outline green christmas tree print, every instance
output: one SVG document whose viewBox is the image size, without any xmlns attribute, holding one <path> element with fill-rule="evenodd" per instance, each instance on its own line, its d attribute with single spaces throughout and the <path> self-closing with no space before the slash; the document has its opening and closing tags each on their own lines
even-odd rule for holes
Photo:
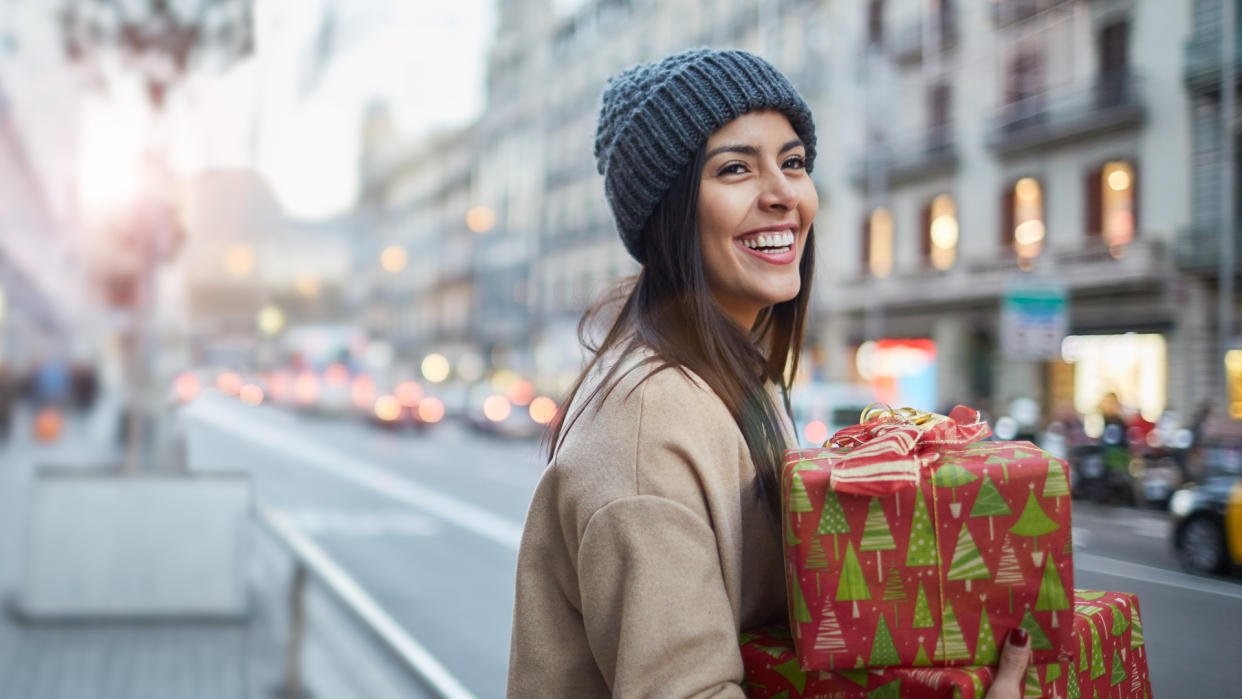
<svg viewBox="0 0 1242 699">
<path fill-rule="evenodd" d="M 795 688 L 800 695 L 805 690 L 806 676 L 805 672 L 801 671 L 797 657 L 787 662 L 773 667 L 776 671 L 786 678 Z"/>
<path fill-rule="evenodd" d="M 788 648 L 784 646 L 766 646 L 758 644 L 754 644 L 752 647 L 763 652 L 776 659 L 778 659 L 788 651 Z"/>
<path fill-rule="evenodd" d="M 1075 597 L 1084 601 L 1091 601 L 1099 599 L 1107 595 L 1108 592 L 1080 590 L 1075 590 Z"/>
<path fill-rule="evenodd" d="M 1006 586 L 1008 590 L 1009 602 L 1009 611 L 1013 613 L 1013 591 L 1015 585 L 1023 583 L 1025 580 L 1008 534 L 1002 543 L 1001 554 L 994 580 L 998 584 Z"/>
<path fill-rule="evenodd" d="M 1079 635 L 1080 641 L 1078 673 L 1086 671 L 1089 666 L 1090 656 L 1088 641 L 1089 641 L 1089 636 L 1085 636 Z"/>
<path fill-rule="evenodd" d="M 1052 532 L 1059 528 L 1058 524 L 1050 518 L 1046 514 L 1040 507 L 1033 490 L 1028 496 L 1028 500 L 1022 513 L 1009 531 L 1017 535 L 1035 537 Z"/>
<path fill-rule="evenodd" d="M 927 654 L 925 647 L 923 646 L 921 636 L 919 641 L 918 650 L 913 665 L 915 667 L 927 667 L 931 666 L 931 661 Z"/>
<path fill-rule="evenodd" d="M 1003 478 L 1003 482 L 1007 483 L 1009 482 L 1007 467 L 1012 460 L 999 454 L 992 454 L 984 462 L 985 465 L 991 465 L 998 464 L 1002 465 Z"/>
<path fill-rule="evenodd" d="M 989 539 L 994 539 L 994 516 L 1006 516 L 1012 514 L 1010 509 L 990 477 L 985 476 L 982 483 L 974 505 L 969 513 L 969 517 L 988 517 L 989 533 Z"/>
<path fill-rule="evenodd" d="M 980 665 L 988 665 L 996 663 L 998 659 L 998 649 L 993 630 L 985 607 L 981 612 L 981 617 L 973 664 Z"/>
<path fill-rule="evenodd" d="M 1027 668 L 1025 676 L 1023 692 L 1023 699 L 1041 699 L 1044 695 L 1038 679 L 1038 666 L 1032 663 Z"/>
<path fill-rule="evenodd" d="M 792 601 L 792 615 L 795 622 L 800 623 L 810 623 L 812 619 L 806 604 L 804 596 L 802 592 L 800 581 L 793 585 L 794 591 L 794 597 Z"/>
<path fill-rule="evenodd" d="M 907 598 L 903 582 L 896 566 L 890 566 L 888 574 L 885 581 L 883 596 L 883 601 L 901 601 Z"/>
<path fill-rule="evenodd" d="M 793 528 L 793 519 L 803 513 L 812 511 L 813 507 L 811 503 L 800 471 L 805 469 L 800 468 L 801 464 L 795 467 L 792 476 L 788 506 L 791 520 L 790 525 L 791 544 L 799 543 Z"/>
<path fill-rule="evenodd" d="M 900 689 L 901 681 L 900 679 L 884 685 L 867 694 L 868 699 L 900 699 L 901 695 Z"/>
<path fill-rule="evenodd" d="M 883 613 L 881 613 L 875 634 L 869 662 L 869 666 L 876 667 L 901 665 L 901 660 L 897 653 L 892 637 L 885 620 Z"/>
<path fill-rule="evenodd" d="M 947 575 L 947 580 L 966 580 L 966 590 L 970 591 L 970 581 L 976 579 L 987 579 L 991 577 L 984 560 L 964 523 L 960 530 L 954 554 Z"/>
<path fill-rule="evenodd" d="M 1061 677 L 1062 673 L 1061 663 L 1050 663 L 1047 668 L 1044 680 L 1044 684 L 1051 684 Z"/>
<path fill-rule="evenodd" d="M 744 645 L 759 638 L 758 634 L 747 632 L 741 632 L 739 635 L 739 645 Z"/>
<path fill-rule="evenodd" d="M 1070 490 L 1068 480 L 1064 466 L 1059 459 L 1048 458 L 1048 470 L 1042 495 L 1044 497 L 1058 497 L 1070 494 Z"/>
<path fill-rule="evenodd" d="M 1094 680 L 1104 675 L 1105 671 L 1102 653 L 1102 645 L 1099 633 L 1096 626 L 1092 623 L 1091 628 L 1091 652 L 1090 677 Z"/>
<path fill-rule="evenodd" d="M 1116 604 L 1110 605 L 1112 613 L 1112 623 L 1111 634 L 1115 636 L 1122 635 L 1126 631 L 1129 626 L 1129 619 Z"/>
<path fill-rule="evenodd" d="M 786 527 L 785 546 L 793 546 L 802 543 L 802 539 L 798 538 L 794 530 L 794 518 L 797 514 L 791 511 L 786 519 Z"/>
<path fill-rule="evenodd" d="M 836 671 L 842 676 L 859 686 L 865 688 L 869 680 L 870 672 L 864 668 L 862 669 L 851 669 Z"/>
<path fill-rule="evenodd" d="M 912 628 L 934 628 L 935 623 L 933 619 L 925 592 L 923 583 L 919 581 L 915 610 Z"/>
<path fill-rule="evenodd" d="M 851 542 L 847 542 L 846 556 L 838 584 L 836 599 L 842 601 L 854 601 L 853 615 L 856 619 L 859 615 L 857 601 L 870 599 L 870 594 L 860 565 Z"/>
<path fill-rule="evenodd" d="M 1058 571 L 1053 562 L 1052 557 L 1048 555 L 1035 607 L 1036 611 L 1056 611 L 1069 609 L 1070 605 Z"/>
<path fill-rule="evenodd" d="M 871 497 L 868 514 L 864 527 L 862 539 L 859 547 L 860 551 L 875 551 L 877 576 L 881 575 L 882 568 L 881 551 L 896 549 L 896 544 L 891 532 L 888 520 L 877 497 Z"/>
<path fill-rule="evenodd" d="M 952 502 L 956 502 L 956 488 L 976 480 L 977 476 L 955 462 L 947 462 L 935 472 L 932 478 L 933 485 L 952 488 Z"/>
<path fill-rule="evenodd" d="M 1020 622 L 1020 626 L 1030 634 L 1031 640 L 1031 648 L 1035 650 L 1051 650 L 1053 647 L 1046 634 L 1028 609 Z"/>
<path fill-rule="evenodd" d="M 1081 691 L 1078 679 L 1078 673 L 1071 671 L 1067 673 L 1068 688 L 1067 686 L 1067 699 L 1081 699 Z"/>
<path fill-rule="evenodd" d="M 941 638 L 936 653 L 936 660 L 947 664 L 951 661 L 960 660 L 969 660 L 971 656 L 961 629 L 951 604 L 947 603 L 942 628 Z"/>
<path fill-rule="evenodd" d="M 833 548 L 834 560 L 839 560 L 838 535 L 850 532 L 850 527 L 840 504 L 838 495 L 829 488 L 826 494 L 816 535 L 833 535 Z"/>
<path fill-rule="evenodd" d="M 929 566 L 938 564 L 937 546 L 934 529 L 923 494 L 920 492 L 915 494 L 915 507 L 912 519 L 906 566 Z"/>
<path fill-rule="evenodd" d="M 1144 639 L 1142 625 L 1136 604 L 1131 604 L 1130 608 L 1131 624 L 1131 648 L 1135 649 L 1144 645 Z"/>
<path fill-rule="evenodd" d="M 814 649 L 821 652 L 836 653 L 846 650 L 847 646 L 836 615 L 830 602 L 826 602 L 822 607 L 820 624 L 817 632 Z"/>
<path fill-rule="evenodd" d="M 813 537 L 805 564 L 806 569 L 810 571 L 815 571 L 816 589 L 817 595 L 822 595 L 821 588 L 821 584 L 819 571 L 829 567 L 829 563 L 826 557 L 823 546 L 818 537 Z"/>
<path fill-rule="evenodd" d="M 1125 670 L 1124 665 L 1121 660 L 1118 649 L 1114 649 L 1112 656 L 1112 669 L 1110 679 L 1110 686 L 1116 686 L 1121 683 L 1127 678 L 1127 674 Z"/>
</svg>

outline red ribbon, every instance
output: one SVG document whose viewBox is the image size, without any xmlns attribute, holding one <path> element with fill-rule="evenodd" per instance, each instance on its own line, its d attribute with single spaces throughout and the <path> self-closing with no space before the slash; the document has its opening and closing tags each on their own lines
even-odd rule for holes
<svg viewBox="0 0 1242 699">
<path fill-rule="evenodd" d="M 977 410 L 958 405 L 950 412 L 949 416 L 889 410 L 863 423 L 840 430 L 828 441 L 837 458 L 830 459 L 830 487 L 836 492 L 882 496 L 889 495 L 918 485 L 924 468 L 928 468 L 940 457 L 941 449 L 947 446 L 963 446 L 979 441 L 992 433 Z"/>
</svg>

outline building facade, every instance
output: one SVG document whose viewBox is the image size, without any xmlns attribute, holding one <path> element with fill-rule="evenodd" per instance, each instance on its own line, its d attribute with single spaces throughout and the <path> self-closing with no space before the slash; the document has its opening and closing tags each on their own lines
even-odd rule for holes
<svg viewBox="0 0 1242 699">
<path fill-rule="evenodd" d="M 807 358 L 808 378 L 870 383 L 879 397 L 938 409 L 962 401 L 1002 412 L 1013 398 L 1034 398 L 1048 414 L 1070 408 L 1089 414 L 1110 391 L 1151 419 L 1170 407 L 1186 414 L 1219 395 L 1216 281 L 1204 267 L 1202 237 L 1219 220 L 1213 192 L 1212 91 L 1193 59 L 1215 23 L 1203 0 L 1190 4 L 1151 0 L 868 0 L 860 3 L 801 0 L 586 0 L 576 3 L 525 0 L 503 3 L 489 74 L 489 106 L 467 137 L 429 144 L 424 161 L 470 163 L 453 186 L 467 198 L 449 218 L 481 205 L 494 214 L 494 227 L 473 237 L 471 275 L 460 282 L 470 300 L 465 334 L 494 365 L 532 373 L 546 385 L 563 385 L 583 361 L 575 330 L 584 309 L 614 282 L 638 270 L 616 237 L 590 147 L 605 79 L 626 67 L 698 45 L 741 48 L 763 54 L 790 76 L 816 113 L 821 154 L 814 175 L 822 200 L 816 227 L 818 260 Z M 428 352 L 442 330 L 425 317 L 410 325 L 410 348 Z M 431 223 L 416 223 L 437 205 L 417 204 L 397 217 L 411 236 L 431 235 Z"/>
</svg>

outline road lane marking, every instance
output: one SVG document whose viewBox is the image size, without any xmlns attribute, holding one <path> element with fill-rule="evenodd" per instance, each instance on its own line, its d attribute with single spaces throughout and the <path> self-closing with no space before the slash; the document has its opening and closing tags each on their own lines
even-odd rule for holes
<svg viewBox="0 0 1242 699">
<path fill-rule="evenodd" d="M 1209 578 L 1203 578 L 1184 573 L 1081 552 L 1075 552 L 1073 559 L 1075 569 L 1118 577 L 1139 580 L 1146 582 L 1175 588 L 1192 590 L 1242 600 L 1242 586 Z"/>
<path fill-rule="evenodd" d="M 181 413 L 185 418 L 214 426 L 245 438 L 256 444 L 287 454 L 301 460 L 303 464 L 422 510 L 447 522 L 516 551 L 521 540 L 522 526 L 475 505 L 394 475 L 359 458 L 325 445 L 314 444 L 225 411 L 211 408 L 201 401 L 197 401 Z"/>
<path fill-rule="evenodd" d="M 441 523 L 432 517 L 401 511 L 369 512 L 316 508 L 279 509 L 278 512 L 288 521 L 306 533 L 361 537 L 388 536 L 432 537 L 441 533 Z"/>
</svg>

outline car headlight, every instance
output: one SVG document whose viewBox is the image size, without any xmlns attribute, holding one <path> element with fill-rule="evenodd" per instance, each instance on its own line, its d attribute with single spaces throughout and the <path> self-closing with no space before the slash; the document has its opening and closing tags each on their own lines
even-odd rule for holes
<svg viewBox="0 0 1242 699">
<path fill-rule="evenodd" d="M 1170 500 L 1169 509 L 1173 514 L 1179 517 L 1185 517 L 1189 515 L 1194 507 L 1196 494 L 1194 490 L 1186 489 L 1176 491 Z"/>
</svg>

